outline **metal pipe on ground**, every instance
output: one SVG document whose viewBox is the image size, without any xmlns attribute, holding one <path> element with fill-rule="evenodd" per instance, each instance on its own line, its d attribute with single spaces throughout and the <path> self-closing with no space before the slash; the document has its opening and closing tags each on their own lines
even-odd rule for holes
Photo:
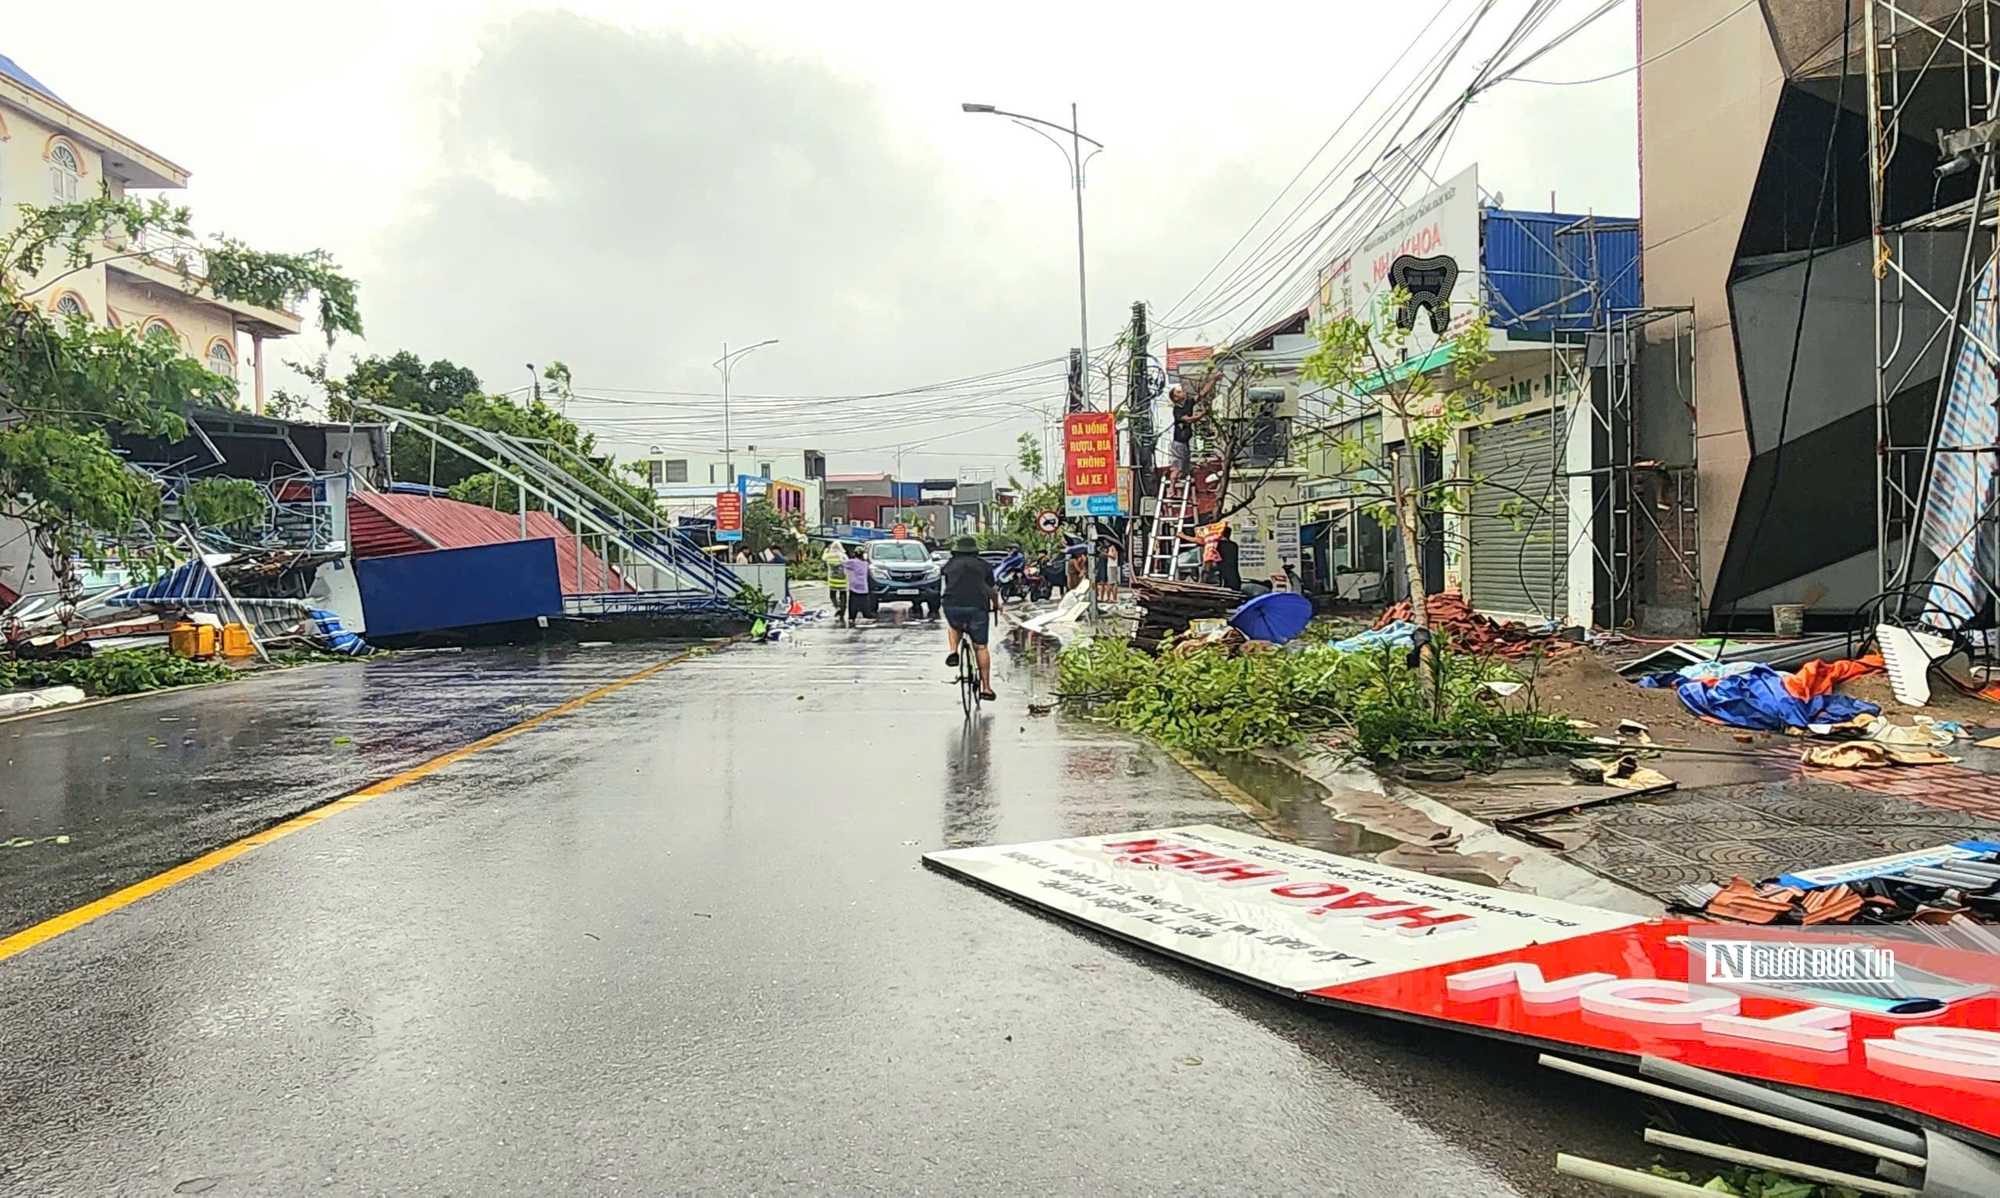
<svg viewBox="0 0 2000 1198">
<path fill-rule="evenodd" d="M 1806 1124 L 1834 1134 L 1884 1147 L 1913 1160 L 1884 1155 L 1888 1159 L 1899 1159 L 1899 1163 L 1921 1166 L 1926 1154 L 1926 1140 L 1917 1133 L 1711 1071 L 1662 1058 L 1647 1056 L 1640 1058 L 1639 1074 L 1774 1116 Z"/>
<path fill-rule="evenodd" d="M 1556 1160 L 1556 1168 L 1559 1173 L 1649 1198 L 1713 1198 L 1714 1191 L 1675 1180 L 1616 1166 L 1585 1158 L 1559 1153 Z"/>
<path fill-rule="evenodd" d="M 1926 1158 L 1922 1155 L 1771 1114 L 1761 1110 L 1719 1101 L 1700 1094 L 1679 1090 L 1542 1053 L 1538 1061 L 1546 1066 L 1667 1101 L 1673 1102 L 1892 1162 L 1917 1168 L 1925 1167 Z"/>
</svg>

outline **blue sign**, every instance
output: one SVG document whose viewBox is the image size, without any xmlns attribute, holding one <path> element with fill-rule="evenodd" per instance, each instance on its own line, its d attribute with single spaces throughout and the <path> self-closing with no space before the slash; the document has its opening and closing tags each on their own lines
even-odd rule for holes
<svg viewBox="0 0 2000 1198">
<path fill-rule="evenodd" d="M 1066 496 L 1066 513 L 1073 516 L 1118 516 L 1124 514 L 1119 495 Z"/>
</svg>

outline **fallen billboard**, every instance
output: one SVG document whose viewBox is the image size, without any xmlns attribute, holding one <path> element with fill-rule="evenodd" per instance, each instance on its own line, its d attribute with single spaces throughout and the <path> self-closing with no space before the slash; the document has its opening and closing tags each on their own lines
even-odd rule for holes
<svg viewBox="0 0 2000 1198">
<path fill-rule="evenodd" d="M 1298 998 L 1352 1007 L 1539 1044 L 1631 1058 L 1651 1056 L 1888 1107 L 2000 1140 L 2000 956 L 1928 941 L 1891 941 L 1856 928 L 1833 933 L 1651 920 L 1400 870 L 1206 825 L 931 853 L 926 863 L 1042 908 L 1216 971 Z M 1892 973 L 1831 977 L 1838 967 L 1878 969 L 1887 959 Z"/>
</svg>

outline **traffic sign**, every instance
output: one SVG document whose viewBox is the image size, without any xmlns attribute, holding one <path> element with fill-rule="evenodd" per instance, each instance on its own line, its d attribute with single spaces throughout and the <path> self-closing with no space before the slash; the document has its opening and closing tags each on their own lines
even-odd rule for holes
<svg viewBox="0 0 2000 1198">
<path fill-rule="evenodd" d="M 1037 516 L 1036 525 L 1039 531 L 1046 535 L 1052 535 L 1058 531 L 1061 521 L 1060 515 L 1052 510 L 1043 510 Z"/>
<path fill-rule="evenodd" d="M 742 540 L 742 525 L 743 503 L 742 495 L 735 491 L 723 491 L 717 493 L 715 501 L 715 534 L 718 541 L 732 542 Z"/>
</svg>

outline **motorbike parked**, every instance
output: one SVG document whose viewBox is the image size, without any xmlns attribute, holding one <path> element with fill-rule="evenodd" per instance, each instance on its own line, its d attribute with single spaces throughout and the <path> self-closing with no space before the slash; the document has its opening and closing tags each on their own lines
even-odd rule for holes
<svg viewBox="0 0 2000 1198">
<path fill-rule="evenodd" d="M 1027 565 L 1025 555 L 1017 548 L 1009 552 L 994 568 L 995 583 L 1004 599 L 1021 599 L 1029 593 L 1026 578 Z"/>
</svg>

